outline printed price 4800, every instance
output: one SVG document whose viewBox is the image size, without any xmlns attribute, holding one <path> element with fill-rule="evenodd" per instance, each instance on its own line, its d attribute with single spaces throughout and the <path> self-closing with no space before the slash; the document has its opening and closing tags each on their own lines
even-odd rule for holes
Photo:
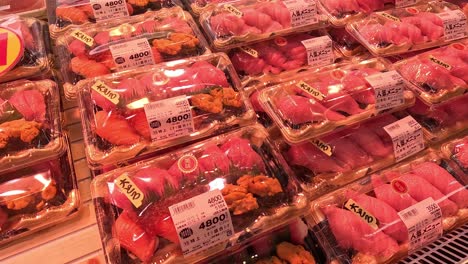
<svg viewBox="0 0 468 264">
<path fill-rule="evenodd" d="M 178 122 L 189 119 L 190 117 L 190 115 L 189 114 L 185 114 L 183 115 L 179 115 L 171 117 L 170 117 L 166 120 L 166 124 L 167 122 L 168 124 Z"/>
<path fill-rule="evenodd" d="M 148 51 L 144 51 L 146 52 L 142 52 L 130 55 L 129 59 L 133 59 L 132 60 L 145 57 L 150 56 L 150 52 Z"/>
<path fill-rule="evenodd" d="M 123 0 L 120 0 L 116 1 L 110 1 L 106 2 L 105 6 L 110 7 L 116 6 L 117 5 L 121 5 L 123 4 Z"/>
<path fill-rule="evenodd" d="M 228 214 L 227 212 L 219 216 L 216 216 L 201 223 L 199 227 L 199 229 L 203 229 L 208 228 L 213 225 L 217 224 L 217 223 L 225 221 L 227 218 L 227 214 Z"/>
</svg>

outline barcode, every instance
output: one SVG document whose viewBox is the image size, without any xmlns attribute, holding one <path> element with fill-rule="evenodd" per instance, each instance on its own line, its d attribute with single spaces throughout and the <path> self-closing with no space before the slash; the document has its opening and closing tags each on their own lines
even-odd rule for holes
<svg viewBox="0 0 468 264">
<path fill-rule="evenodd" d="M 172 207 L 174 214 L 179 214 L 183 212 L 191 209 L 195 207 L 195 202 L 193 201 L 177 206 Z"/>
<path fill-rule="evenodd" d="M 415 208 L 411 210 L 407 212 L 406 212 L 403 214 L 402 215 L 403 218 L 406 219 L 416 216 L 418 214 L 418 210 Z"/>
<path fill-rule="evenodd" d="M 387 127 L 388 132 L 389 131 L 393 131 L 397 129 L 400 129 L 400 125 L 397 123 L 396 123 L 392 125 Z"/>
<path fill-rule="evenodd" d="M 163 106 L 165 104 L 162 102 L 158 102 L 160 103 L 153 102 L 155 103 L 146 104 L 145 107 L 149 110 L 155 110 Z"/>
</svg>

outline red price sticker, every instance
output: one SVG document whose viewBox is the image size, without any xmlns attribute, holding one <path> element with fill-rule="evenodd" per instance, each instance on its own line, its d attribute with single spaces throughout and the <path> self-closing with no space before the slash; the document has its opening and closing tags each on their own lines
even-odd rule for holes
<svg viewBox="0 0 468 264">
<path fill-rule="evenodd" d="M 14 67 L 22 57 L 24 51 L 24 47 L 22 38 L 15 32 L 9 29 L 0 27 L 0 74 L 4 74 Z"/>
</svg>

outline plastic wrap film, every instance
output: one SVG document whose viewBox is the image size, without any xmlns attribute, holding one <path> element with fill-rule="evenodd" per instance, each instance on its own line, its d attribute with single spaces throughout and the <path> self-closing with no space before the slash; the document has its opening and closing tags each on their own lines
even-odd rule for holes
<svg viewBox="0 0 468 264">
<path fill-rule="evenodd" d="M 445 2 L 434 1 L 427 4 L 412 7 L 396 9 L 373 13 L 369 16 L 359 21 L 351 23 L 346 26 L 346 30 L 349 32 L 358 40 L 375 56 L 386 56 L 404 53 L 411 51 L 420 50 L 447 44 L 456 40 L 464 38 L 468 36 L 468 29 L 466 26 L 466 17 L 458 6 Z"/>
<path fill-rule="evenodd" d="M 377 110 L 376 93 L 366 78 L 391 70 L 392 66 L 389 62 L 381 58 L 377 58 L 354 64 L 346 65 L 333 70 L 309 74 L 303 73 L 296 76 L 293 80 L 262 90 L 258 96 L 261 106 L 279 128 L 287 141 L 291 143 L 299 143 L 305 140 L 318 137 L 331 132 L 335 129 L 353 125 L 372 117 L 381 114 L 404 109 L 414 104 L 415 97 L 412 92 L 403 89 L 404 85 L 399 88 L 402 96 L 399 100 L 400 105 L 384 110 Z"/>
<path fill-rule="evenodd" d="M 30 234 L 39 230 L 59 223 L 75 215 L 80 205 L 79 193 L 71 160 L 71 155 L 65 151 L 50 159 L 32 164 L 28 167 L 8 171 L 0 173 L 0 244 L 7 244 L 16 239 Z"/>
<path fill-rule="evenodd" d="M 195 16 L 198 17 L 203 13 L 213 9 L 219 4 L 224 3 L 239 2 L 242 0 L 182 0 L 182 1 L 190 12 Z"/>
<path fill-rule="evenodd" d="M 50 158 L 52 156 L 56 156 L 63 151 L 66 147 L 61 131 L 59 116 L 59 96 L 57 86 L 55 82 L 48 80 L 40 81 L 17 81 L 0 85 L 0 105 L 1 109 L 0 113 L 0 171 L 14 167 L 22 166 L 28 163 Z"/>
<path fill-rule="evenodd" d="M 453 139 L 450 141 L 444 144 L 441 148 L 443 152 L 446 157 L 451 159 L 458 164 L 458 165 L 463 171 L 463 172 L 468 174 L 468 131 L 464 132 L 466 133 L 461 133 L 465 136 L 459 138 Z"/>
<path fill-rule="evenodd" d="M 259 85 L 270 85 L 279 81 L 286 76 L 290 76 L 296 73 L 313 68 L 319 68 L 342 60 L 341 55 L 335 48 L 325 31 L 311 31 L 313 32 L 302 33 L 276 38 L 251 45 L 233 49 L 228 53 L 233 65 L 241 79 L 244 87 L 253 86 L 258 89 Z"/>
<path fill-rule="evenodd" d="M 148 12 L 142 15 L 105 23 L 91 24 L 82 27 L 78 30 L 70 29 L 56 41 L 58 54 L 62 65 L 68 65 L 61 68 L 64 84 L 65 94 L 68 99 L 75 99 L 77 92 L 74 85 L 80 80 L 86 78 L 91 78 L 136 67 L 195 56 L 210 53 L 204 38 L 190 15 L 178 7 L 170 9 L 152 12 Z M 127 51 L 133 49 L 133 53 Z"/>
<path fill-rule="evenodd" d="M 1 35 L 0 40 L 2 44 L 2 50 L 0 50 L 1 59 L 0 74 L 0 83 L 19 79 L 36 77 L 42 74 L 48 73 L 50 69 L 50 64 L 48 58 L 49 49 L 47 45 L 48 41 L 48 37 L 45 30 L 46 24 L 34 18 L 21 18 L 16 15 L 8 15 L 0 18 Z"/>
<path fill-rule="evenodd" d="M 154 11 L 162 9 L 166 10 L 174 6 L 183 6 L 178 0 L 122 0 L 116 1 L 94 0 L 56 0 L 54 12 L 49 13 L 49 20 L 51 37 L 55 39 L 63 33 L 63 31 L 81 25 L 93 23 L 100 21 L 113 20 L 142 14 L 148 11 Z M 48 8 L 53 8 L 52 5 Z"/>
<path fill-rule="evenodd" d="M 449 0 L 446 2 L 448 2 L 458 5 L 463 11 L 468 18 L 468 5 L 467 1 L 463 0 Z"/>
<path fill-rule="evenodd" d="M 394 151 L 392 140 L 383 127 L 391 124 L 397 121 L 397 118 L 390 114 L 384 115 L 358 125 L 327 136 L 297 144 L 290 145 L 284 142 L 279 142 L 280 150 L 288 163 L 299 179 L 303 184 L 303 189 L 306 190 L 311 197 L 318 197 L 332 190 L 334 190 L 351 182 L 395 163 Z"/>
<path fill-rule="evenodd" d="M 138 263 L 142 262 L 175 263 L 193 263 L 241 243 L 255 235 L 283 225 L 306 210 L 308 204 L 289 168 L 269 139 L 266 130 L 257 124 L 215 137 L 150 160 L 106 173 L 99 176 L 92 182 L 92 196 L 97 207 L 99 228 L 108 259 L 113 263 Z M 176 231 L 175 216 L 174 205 L 181 205 L 185 212 L 193 209 L 195 205 L 189 200 L 212 192 L 219 192 L 226 204 L 226 212 L 230 217 L 218 222 L 225 224 L 231 221 L 234 230 L 225 242 L 222 241 L 195 254 L 184 258 L 179 247 L 179 241 L 186 241 L 187 233 Z M 207 219 L 189 214 L 198 220 L 185 227 L 191 230 L 205 228 L 198 226 Z M 132 181 L 130 189 L 125 183 Z M 139 196 L 132 194 L 138 189 Z M 126 180 L 122 189 L 122 179 Z"/>
<path fill-rule="evenodd" d="M 313 231 L 309 229 L 305 222 L 300 218 L 296 218 L 286 225 L 270 231 L 254 238 L 240 247 L 233 250 L 228 250 L 219 255 L 201 263 L 234 263 L 257 264 L 280 263 L 300 263 L 304 264 L 327 263 L 333 263 L 328 257 L 326 252 L 321 248 Z"/>
<path fill-rule="evenodd" d="M 331 0 L 317 0 L 321 9 L 329 16 L 330 23 L 337 27 L 341 27 L 351 22 L 358 20 L 367 16 L 371 13 L 375 11 L 387 10 L 392 9 L 396 7 L 402 7 L 402 2 L 407 6 L 419 4 L 429 2 L 422 0 L 405 1 L 393 0 L 353 0 L 349 1 Z"/>
<path fill-rule="evenodd" d="M 216 8 L 208 12 L 203 13 L 200 17 L 200 23 L 213 47 L 216 50 L 225 50 L 272 38 L 278 36 L 289 34 L 296 32 L 303 32 L 325 27 L 329 24 L 326 16 L 317 12 L 315 1 L 305 0 L 294 0 L 288 1 L 272 0 L 263 2 L 251 1 L 243 1 L 219 4 Z"/>
<path fill-rule="evenodd" d="M 414 245 L 415 239 L 422 239 L 425 233 L 438 229 L 444 233 L 465 223 L 468 218 L 467 210 L 468 204 L 467 175 L 454 170 L 450 162 L 441 158 L 438 153 L 428 151 L 414 159 L 360 180 L 341 189 L 326 195 L 312 203 L 311 225 L 319 223 L 321 230 L 320 240 L 327 249 L 346 263 L 394 263 L 399 259 L 408 255 L 408 249 L 418 250 Z M 439 220 L 424 226 L 419 231 L 407 229 L 408 218 L 420 219 L 421 221 L 430 220 L 424 216 L 423 209 L 418 206 L 432 200 L 432 205 Z"/>
<path fill-rule="evenodd" d="M 335 28 L 331 27 L 327 29 L 328 33 L 334 42 L 338 50 L 346 57 L 354 57 L 358 55 L 364 55 L 368 50 L 363 46 L 351 35 L 343 28 Z"/>
<path fill-rule="evenodd" d="M 440 105 L 434 106 L 428 105 L 421 100 L 417 98 L 415 105 L 409 108 L 405 111 L 415 118 L 422 126 L 426 139 L 434 143 L 439 142 L 466 129 L 468 124 L 468 110 L 467 106 L 468 100 L 468 95 L 464 95 Z"/>
<path fill-rule="evenodd" d="M 137 69 L 81 81 L 78 85 L 87 156 L 90 166 L 97 168 L 101 165 L 119 162 L 147 153 L 209 136 L 230 128 L 251 123 L 255 120 L 255 114 L 240 88 L 239 82 L 236 78 L 234 70 L 225 54 L 211 54 Z"/>
<path fill-rule="evenodd" d="M 2 0 L 0 3 L 0 14 L 7 14 L 5 15 L 13 14 L 25 16 L 42 17 L 46 15 L 46 0 L 28 0 L 22 1 Z"/>
<path fill-rule="evenodd" d="M 428 51 L 416 56 L 398 62 L 395 66 L 402 76 L 412 84 L 410 87 L 421 100 L 430 105 L 443 103 L 453 98 L 455 98 L 467 92 L 468 86 L 468 41 L 465 40 L 460 42 L 455 43 L 436 49 Z"/>
</svg>

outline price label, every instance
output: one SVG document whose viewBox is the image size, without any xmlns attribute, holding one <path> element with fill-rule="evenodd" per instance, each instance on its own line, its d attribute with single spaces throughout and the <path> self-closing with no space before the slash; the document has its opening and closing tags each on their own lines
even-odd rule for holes
<svg viewBox="0 0 468 264">
<path fill-rule="evenodd" d="M 384 110 L 400 106 L 405 103 L 404 96 L 404 92 L 405 84 L 403 79 L 400 74 L 393 70 L 393 71 L 386 72 L 372 75 L 365 78 L 370 85 L 374 88 L 376 101 L 375 107 L 377 111 Z"/>
<path fill-rule="evenodd" d="M 0 27 L 0 75 L 5 73 L 15 67 L 22 57 L 24 52 L 24 48 L 23 39 L 15 32 L 7 28 Z"/>
<path fill-rule="evenodd" d="M 94 41 L 93 37 L 90 36 L 83 32 L 79 30 L 74 30 L 70 35 L 75 38 L 84 43 L 90 47 L 92 47 L 94 43 Z"/>
<path fill-rule="evenodd" d="M 119 103 L 120 95 L 111 88 L 108 86 L 103 82 L 99 80 L 91 87 L 95 92 L 96 92 L 103 96 L 105 98 L 112 102 L 112 103 L 117 105 Z"/>
<path fill-rule="evenodd" d="M 153 55 L 150 44 L 146 38 L 142 38 L 118 44 L 112 45 L 109 47 L 114 61 L 120 71 L 121 70 L 139 67 L 142 66 L 155 64 Z"/>
<path fill-rule="evenodd" d="M 417 3 L 417 0 L 395 0 L 395 7 L 405 7 L 409 6 L 414 5 Z"/>
<path fill-rule="evenodd" d="M 305 82 L 301 80 L 295 85 L 299 88 L 312 96 L 320 101 L 324 100 L 324 99 L 326 96 L 318 90 L 314 88 Z"/>
<path fill-rule="evenodd" d="M 138 208 L 142 205 L 144 197 L 144 194 L 138 187 L 129 177 L 127 174 L 122 174 L 122 175 L 115 179 L 114 182 L 115 186 L 129 199 L 136 208 Z"/>
<path fill-rule="evenodd" d="M 144 105 L 144 109 L 151 132 L 152 141 L 166 140 L 180 137 L 188 135 L 194 131 L 194 127 L 193 118 L 190 105 L 185 95 L 176 97 L 150 103 Z"/>
<path fill-rule="evenodd" d="M 179 236 L 180 245 L 184 256 L 189 256 L 218 244 L 224 242 L 234 235 L 234 230 L 229 210 L 220 190 L 214 190 L 197 196 L 180 203 L 170 206 L 169 210 L 176 229 Z"/>
<path fill-rule="evenodd" d="M 442 236 L 443 231 L 442 220 L 442 213 L 440 208 L 437 203 L 436 204 L 432 198 L 428 198 L 422 201 L 399 212 L 398 214 L 404 223 L 408 230 L 409 246 L 409 251 L 412 252 L 421 248 Z"/>
<path fill-rule="evenodd" d="M 325 142 L 318 139 L 314 139 L 311 141 L 313 145 L 314 145 L 320 150 L 328 156 L 332 156 L 333 152 L 332 151 L 332 147 L 328 144 Z"/>
<path fill-rule="evenodd" d="M 89 0 L 92 7 L 96 20 L 99 21 L 112 19 L 125 17 L 129 16 L 129 12 L 127 6 L 126 0 Z"/>
<path fill-rule="evenodd" d="M 331 64 L 334 62 L 334 55 L 332 47 L 332 41 L 330 37 L 326 36 L 321 37 L 313 38 L 302 41 L 302 43 L 306 49 L 307 53 L 308 65 L 315 67 Z"/>
<path fill-rule="evenodd" d="M 467 28 L 467 18 L 464 13 L 460 10 L 449 10 L 451 11 L 446 11 L 437 15 L 442 19 L 444 27 L 444 34 L 447 41 L 459 39 L 466 37 L 468 35 Z"/>
<path fill-rule="evenodd" d="M 285 0 L 283 2 L 288 9 L 290 13 L 291 19 L 291 27 L 299 27 L 313 24 L 318 23 L 318 14 L 317 7 L 315 1 L 311 0 Z"/>
<path fill-rule="evenodd" d="M 411 116 L 408 116 L 404 118 L 384 127 L 384 130 L 389 134 L 392 139 L 394 151 L 395 158 L 397 162 L 402 160 L 419 152 L 425 148 L 423 134 L 421 125 Z"/>
</svg>

